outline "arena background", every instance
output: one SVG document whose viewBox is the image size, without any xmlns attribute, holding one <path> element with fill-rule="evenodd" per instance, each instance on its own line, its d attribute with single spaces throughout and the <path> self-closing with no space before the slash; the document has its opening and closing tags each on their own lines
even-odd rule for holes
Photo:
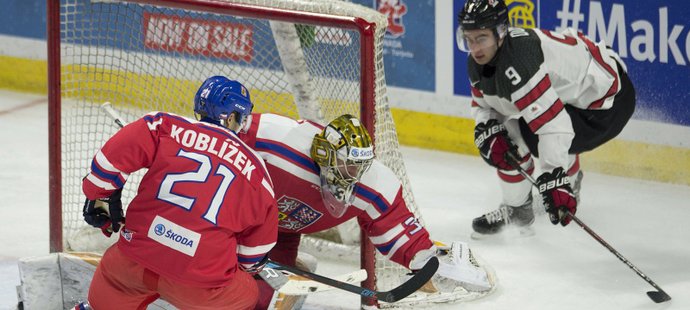
<svg viewBox="0 0 690 310">
<path fill-rule="evenodd" d="M 589 0 L 507 0 L 513 25 L 527 27 L 538 27 L 556 31 L 569 27 L 578 29 L 596 41 L 604 40 L 617 51 L 626 64 L 638 94 L 638 106 L 632 121 L 617 139 L 596 150 L 582 155 L 583 169 L 609 174 L 686 184 L 690 184 L 690 87 L 690 23 L 687 19 L 690 9 L 685 0 L 646 1 L 612 0 L 593 1 Z M 469 90 L 465 69 L 467 54 L 455 48 L 456 13 L 465 1 L 359 0 L 353 1 L 374 8 L 389 16 L 389 26 L 384 45 L 386 77 L 393 114 L 401 144 L 476 155 L 472 133 L 474 124 L 469 115 Z M 46 39 L 46 0 L 10 0 L 3 1 L 0 19 L 0 89 L 47 94 Z"/>
</svg>

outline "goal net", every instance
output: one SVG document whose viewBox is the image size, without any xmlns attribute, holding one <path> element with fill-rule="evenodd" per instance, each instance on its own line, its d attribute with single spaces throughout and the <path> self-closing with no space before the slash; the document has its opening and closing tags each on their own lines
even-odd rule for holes
<svg viewBox="0 0 690 310">
<path fill-rule="evenodd" d="M 239 80 L 250 90 L 257 112 L 270 112 L 314 121 L 323 124 L 344 113 L 358 115 L 374 135 L 376 157 L 393 170 L 403 182 L 405 199 L 412 212 L 421 218 L 410 190 L 387 100 L 383 63 L 382 42 L 387 24 L 386 17 L 372 9 L 346 2 L 326 0 L 149 0 L 113 1 L 63 0 L 49 2 L 49 70 L 51 190 L 51 251 L 103 251 L 116 239 L 106 240 L 99 231 L 86 225 L 81 216 L 84 197 L 81 191 L 81 180 L 88 171 L 91 159 L 104 142 L 119 129 L 98 106 L 109 101 L 126 121 L 132 121 L 150 111 L 164 111 L 190 116 L 193 96 L 202 81 L 212 75 L 223 75 Z M 358 229 L 347 229 L 341 240 L 349 240 L 348 245 L 306 237 L 303 246 L 324 253 L 348 253 L 359 260 L 359 247 L 362 252 L 362 266 L 376 273 L 376 280 L 371 276 L 365 286 L 390 289 L 405 280 L 406 270 L 376 253 L 370 242 L 359 244 Z M 125 205 L 133 198 L 143 172 L 130 176 L 123 192 L 123 201 Z"/>
</svg>

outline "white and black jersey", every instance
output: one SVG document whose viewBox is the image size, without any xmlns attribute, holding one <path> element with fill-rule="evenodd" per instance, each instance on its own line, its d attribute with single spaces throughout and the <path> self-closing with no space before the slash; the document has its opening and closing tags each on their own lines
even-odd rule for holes
<svg viewBox="0 0 690 310">
<path fill-rule="evenodd" d="M 472 57 L 468 57 L 468 74 L 470 79 L 472 94 L 472 113 L 477 124 L 493 119 L 504 120 L 522 118 L 531 132 L 538 136 L 538 153 L 541 160 L 543 170 L 550 170 L 556 167 L 567 167 L 568 161 L 567 155 L 575 134 L 569 113 L 564 112 L 566 104 L 581 110 L 608 110 L 614 105 L 614 96 L 621 90 L 621 80 L 619 70 L 620 59 L 616 53 L 605 46 L 603 42 L 595 43 L 582 34 L 570 29 L 561 33 L 537 29 L 511 28 L 490 64 L 482 65 L 477 64 Z"/>
</svg>

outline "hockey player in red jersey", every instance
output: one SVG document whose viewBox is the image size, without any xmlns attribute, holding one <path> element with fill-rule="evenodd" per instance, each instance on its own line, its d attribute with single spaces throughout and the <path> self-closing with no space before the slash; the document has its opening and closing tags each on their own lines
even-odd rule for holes
<svg viewBox="0 0 690 310">
<path fill-rule="evenodd" d="M 583 175 L 579 168 L 578 154 L 594 149 L 618 135 L 633 114 L 635 106 L 635 90 L 618 55 L 603 43 L 594 43 L 584 35 L 572 29 L 559 33 L 538 29 L 508 28 L 508 9 L 502 0 L 467 0 L 458 17 L 457 41 L 460 49 L 469 51 L 468 68 L 472 97 L 472 113 L 475 119 L 475 142 L 483 159 L 497 169 L 504 200 L 498 209 L 473 220 L 473 228 L 478 236 L 499 233 L 508 223 L 527 228 L 533 221 L 531 185 L 513 165 L 516 159 L 521 167 L 530 174 L 534 172 L 534 157 L 538 158 L 540 175 L 537 179 L 538 188 L 552 223 L 566 226 L 571 220 L 566 211 L 575 214 L 579 198 L 580 184 Z"/>
<path fill-rule="evenodd" d="M 395 262 L 412 270 L 418 269 L 438 252 L 427 231 L 408 209 L 404 200 L 401 183 L 392 171 L 374 158 L 372 140 L 358 119 L 350 115 L 343 115 L 335 119 L 324 127 L 308 121 L 299 121 L 273 114 L 252 114 L 244 128 L 240 133 L 240 137 L 263 157 L 274 182 L 280 217 L 278 242 L 269 255 L 271 259 L 284 264 L 295 265 L 301 235 L 330 229 L 355 217 L 379 252 Z M 443 247 L 440 270 L 431 282 L 441 291 L 453 291 L 457 286 L 474 291 L 487 291 L 493 286 L 484 268 L 476 265 L 466 243 L 454 242 L 451 246 Z M 273 292 L 264 282 L 260 280 L 261 300 L 256 308 L 267 308 Z"/>
<path fill-rule="evenodd" d="M 194 97 L 194 110 L 200 121 L 162 112 L 153 112 L 126 126 L 109 139 L 93 159 L 89 173 L 83 180 L 83 191 L 87 197 L 83 214 L 87 223 L 108 233 L 120 231 L 119 241 L 106 251 L 95 273 L 89 290 L 88 301 L 93 309 L 142 309 L 160 297 L 180 309 L 252 309 L 258 300 L 258 290 L 252 275 L 260 270 L 277 238 L 278 214 L 271 180 L 262 158 L 235 135 L 253 108 L 248 90 L 240 83 L 221 76 L 215 76 L 205 80 Z M 128 206 L 125 219 L 120 198 L 122 188 L 130 174 L 143 168 L 148 169 L 140 184 L 136 195 Z"/>
</svg>

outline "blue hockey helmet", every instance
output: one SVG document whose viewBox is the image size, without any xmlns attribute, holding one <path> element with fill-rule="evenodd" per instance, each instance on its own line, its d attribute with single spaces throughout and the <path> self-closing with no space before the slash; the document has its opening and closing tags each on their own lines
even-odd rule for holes
<svg viewBox="0 0 690 310">
<path fill-rule="evenodd" d="M 236 121 L 242 125 L 250 114 L 253 108 L 249 92 L 246 87 L 237 81 L 229 79 L 223 76 L 212 76 L 204 81 L 196 93 L 194 100 L 194 112 L 200 115 L 203 121 L 204 118 L 212 121 L 221 123 L 228 118 L 233 113 L 237 113 Z"/>
</svg>

